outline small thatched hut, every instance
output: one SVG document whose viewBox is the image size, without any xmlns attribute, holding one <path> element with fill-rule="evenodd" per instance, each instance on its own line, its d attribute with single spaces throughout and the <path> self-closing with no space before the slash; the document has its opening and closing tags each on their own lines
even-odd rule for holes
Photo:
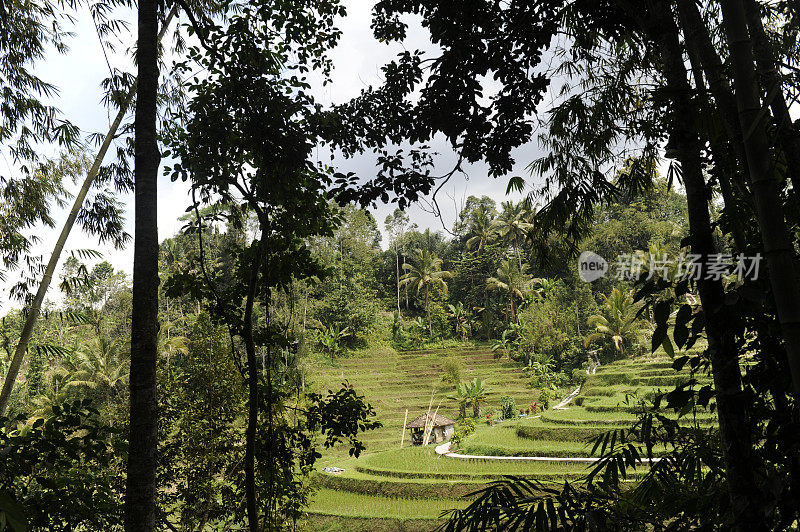
<svg viewBox="0 0 800 532">
<path fill-rule="evenodd" d="M 424 436 L 426 429 L 430 432 L 427 443 L 437 443 L 447 441 L 453 435 L 455 427 L 455 421 L 437 413 L 436 414 L 430 413 L 421 415 L 408 423 L 405 428 L 410 429 L 412 442 L 413 445 L 422 445 Z"/>
</svg>

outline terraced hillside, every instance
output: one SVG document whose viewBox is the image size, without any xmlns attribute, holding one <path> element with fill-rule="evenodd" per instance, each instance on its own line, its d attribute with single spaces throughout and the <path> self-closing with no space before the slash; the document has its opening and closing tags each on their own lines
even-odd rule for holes
<svg viewBox="0 0 800 532">
<path fill-rule="evenodd" d="M 332 376 L 333 370 L 326 370 L 326 379 L 349 378 L 377 408 L 387 427 L 370 439 L 370 450 L 384 448 L 383 452 L 370 452 L 357 459 L 332 456 L 324 461 L 345 470 L 337 474 L 319 473 L 313 478 L 318 490 L 311 502 L 308 525 L 315 530 L 432 530 L 439 524 L 442 511 L 467 505 L 472 492 L 503 475 L 518 475 L 556 482 L 582 477 L 590 464 L 583 462 L 530 461 L 475 459 L 468 460 L 437 456 L 432 446 L 398 448 L 399 429 L 406 406 L 421 411 L 427 408 L 431 389 L 442 378 L 437 366 L 446 355 L 439 353 L 401 354 L 392 359 L 365 367 L 363 360 L 350 360 Z M 591 453 L 588 440 L 610 428 L 628 426 L 635 418 L 633 410 L 636 401 L 627 399 L 630 394 L 640 397 L 670 388 L 675 382 L 689 378 L 688 372 L 675 373 L 668 359 L 640 359 L 635 361 L 623 361 L 602 367 L 585 382 L 579 395 L 563 410 L 546 410 L 539 416 L 506 421 L 491 426 L 481 423 L 479 429 L 460 445 L 459 453 L 478 455 L 513 456 L 586 457 Z M 493 388 L 488 405 L 498 404 L 500 395 L 515 395 L 518 404 L 527 404 L 533 391 L 526 387 L 524 375 L 512 364 L 495 361 L 489 353 L 471 351 L 460 354 L 469 361 L 467 377 L 478 376 L 487 380 Z M 453 417 L 457 410 L 453 400 L 442 402 L 441 412 Z M 703 413 L 697 417 L 701 423 L 715 423 L 713 414 Z"/>
<path fill-rule="evenodd" d="M 324 366 L 316 368 L 313 385 L 323 390 L 338 387 L 345 378 L 372 404 L 383 427 L 362 436 L 369 452 L 399 448 L 401 437 L 401 429 L 406 408 L 410 420 L 426 412 L 434 392 L 433 409 L 439 408 L 439 414 L 455 419 L 458 415 L 458 407 L 454 395 L 453 387 L 442 382 L 444 361 L 451 358 L 460 360 L 463 365 L 463 379 L 470 380 L 477 377 L 485 381 L 487 391 L 486 404 L 496 408 L 502 395 L 512 396 L 518 404 L 530 404 L 535 398 L 536 390 L 528 385 L 528 379 L 518 364 L 504 359 L 495 359 L 492 352 L 487 349 L 453 349 L 424 352 L 412 352 L 398 353 L 390 349 L 375 351 L 364 357 L 339 359 L 337 367 Z M 325 463 L 346 455 L 344 450 L 326 455 Z"/>
<path fill-rule="evenodd" d="M 588 443 L 598 436 L 614 428 L 626 428 L 637 419 L 635 412 L 639 400 L 670 390 L 678 383 L 684 382 L 690 378 L 688 371 L 675 372 L 668 358 L 619 361 L 599 368 L 596 374 L 588 377 L 580 392 L 565 409 L 550 409 L 533 418 L 527 418 L 502 423 L 489 430 L 478 431 L 463 442 L 459 451 L 466 454 L 510 456 L 530 455 L 560 457 L 590 456 L 591 447 Z M 699 412 L 695 418 L 699 424 L 716 424 L 716 415 L 710 412 Z"/>
</svg>

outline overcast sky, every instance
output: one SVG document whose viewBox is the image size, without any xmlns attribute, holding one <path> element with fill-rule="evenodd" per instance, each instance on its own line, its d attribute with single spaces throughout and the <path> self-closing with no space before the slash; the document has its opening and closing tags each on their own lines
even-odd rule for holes
<svg viewBox="0 0 800 532">
<path fill-rule="evenodd" d="M 53 102 L 66 118 L 81 128 L 84 136 L 94 132 L 105 132 L 112 117 L 102 103 L 101 81 L 109 75 L 109 66 L 131 71 L 130 58 L 122 52 L 133 43 L 129 40 L 118 45 L 116 53 L 107 52 L 108 64 L 101 47 L 91 18 L 84 12 L 78 15 L 72 29 L 75 35 L 69 41 L 70 49 L 67 54 L 50 53 L 36 68 L 37 74 L 43 79 L 57 86 L 60 92 Z M 373 37 L 370 28 L 372 2 L 361 0 L 345 0 L 349 14 L 338 24 L 343 32 L 340 44 L 332 53 L 335 67 L 333 83 L 315 92 L 321 104 L 339 103 L 358 95 L 363 88 L 381 83 L 380 67 L 404 49 L 402 45 L 378 43 Z M 499 202 L 506 199 L 505 192 L 507 179 L 488 179 L 485 165 L 471 165 L 464 168 L 467 175 L 457 175 L 441 190 L 438 200 L 442 213 L 442 220 L 436 218 L 424 202 L 409 208 L 410 218 L 421 228 L 442 229 L 442 221 L 449 228 L 464 200 L 470 195 L 487 195 Z M 162 240 L 176 233 L 182 225 L 178 220 L 189 204 L 188 187 L 182 183 L 172 183 L 167 178 L 159 177 L 159 236 Z M 131 274 L 133 244 L 121 251 L 103 245 L 75 228 L 68 242 L 67 249 L 91 248 L 100 250 L 115 267 Z M 374 174 L 374 160 L 370 157 L 364 156 L 348 161 L 336 158 L 337 169 L 369 177 Z M 36 247 L 35 254 L 44 254 L 46 260 L 66 216 L 65 210 L 56 215 L 57 228 L 39 231 L 43 241 Z M 405 47 L 411 49 L 431 50 L 426 31 L 413 23 Z M 436 141 L 431 144 L 440 154 L 435 173 L 441 173 L 452 167 L 455 157 L 445 142 Z M 518 149 L 514 155 L 518 165 L 513 174 L 526 175 L 525 166 L 536 157 L 536 147 L 531 145 Z M 394 210 L 395 204 L 377 206 L 372 211 L 382 230 L 385 216 Z M 132 196 L 124 196 L 127 231 L 133 235 Z M 48 295 L 49 299 L 59 299 L 56 279 Z M 1 307 L 6 308 L 8 286 L 4 286 L 0 299 Z M 55 155 L 55 149 L 46 155 Z M 9 166 L 6 160 L 0 163 Z"/>
</svg>

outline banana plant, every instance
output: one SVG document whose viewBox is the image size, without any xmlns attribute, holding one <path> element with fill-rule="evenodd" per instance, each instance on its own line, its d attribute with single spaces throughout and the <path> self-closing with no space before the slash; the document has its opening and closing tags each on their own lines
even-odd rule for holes
<svg viewBox="0 0 800 532">
<path fill-rule="evenodd" d="M 465 344 L 471 333 L 472 327 L 472 321 L 468 310 L 464 307 L 463 303 L 459 302 L 456 305 L 448 304 L 448 316 L 453 320 L 456 334 L 461 340 Z"/>
<path fill-rule="evenodd" d="M 516 323 L 511 323 L 502 333 L 500 338 L 492 341 L 492 349 L 495 358 L 501 358 L 504 354 L 513 360 L 518 360 L 519 356 L 521 337 L 521 326 Z"/>
<path fill-rule="evenodd" d="M 471 402 L 469 383 L 458 383 L 456 386 L 455 394 L 448 396 L 448 399 L 452 399 L 456 401 L 459 407 L 459 419 L 466 419 L 467 415 L 467 408 Z"/>
<path fill-rule="evenodd" d="M 350 330 L 348 326 L 343 328 L 338 324 L 332 324 L 334 325 L 324 326 L 319 329 L 318 340 L 323 349 L 330 355 L 332 362 L 344 352 L 344 347 L 342 342 L 346 337 L 350 336 Z"/>
<path fill-rule="evenodd" d="M 466 383 L 466 391 L 473 409 L 473 416 L 477 418 L 480 414 L 480 406 L 486 401 L 486 397 L 488 392 L 486 387 L 484 381 L 476 377 L 470 382 Z"/>
</svg>

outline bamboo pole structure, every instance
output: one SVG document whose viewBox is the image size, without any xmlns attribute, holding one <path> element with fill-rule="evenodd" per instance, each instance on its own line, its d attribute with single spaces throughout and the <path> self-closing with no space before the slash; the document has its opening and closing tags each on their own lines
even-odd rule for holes
<svg viewBox="0 0 800 532">
<path fill-rule="evenodd" d="M 405 411 L 404 421 L 402 427 L 401 443 L 400 448 L 402 449 L 404 444 L 404 440 L 406 428 L 408 412 L 408 408 Z"/>
<path fill-rule="evenodd" d="M 426 429 L 424 435 L 424 445 L 428 445 L 428 441 L 435 424 L 435 419 L 441 404 L 441 399 L 434 414 L 433 418 L 430 417 L 429 413 L 427 414 L 426 421 Z"/>
<path fill-rule="evenodd" d="M 433 400 L 434 399 L 435 389 L 432 392 L 428 408 L 425 415 L 425 424 L 423 430 L 423 439 L 422 444 L 423 446 L 428 445 L 426 441 L 425 436 L 427 429 L 428 420 Z"/>
</svg>

